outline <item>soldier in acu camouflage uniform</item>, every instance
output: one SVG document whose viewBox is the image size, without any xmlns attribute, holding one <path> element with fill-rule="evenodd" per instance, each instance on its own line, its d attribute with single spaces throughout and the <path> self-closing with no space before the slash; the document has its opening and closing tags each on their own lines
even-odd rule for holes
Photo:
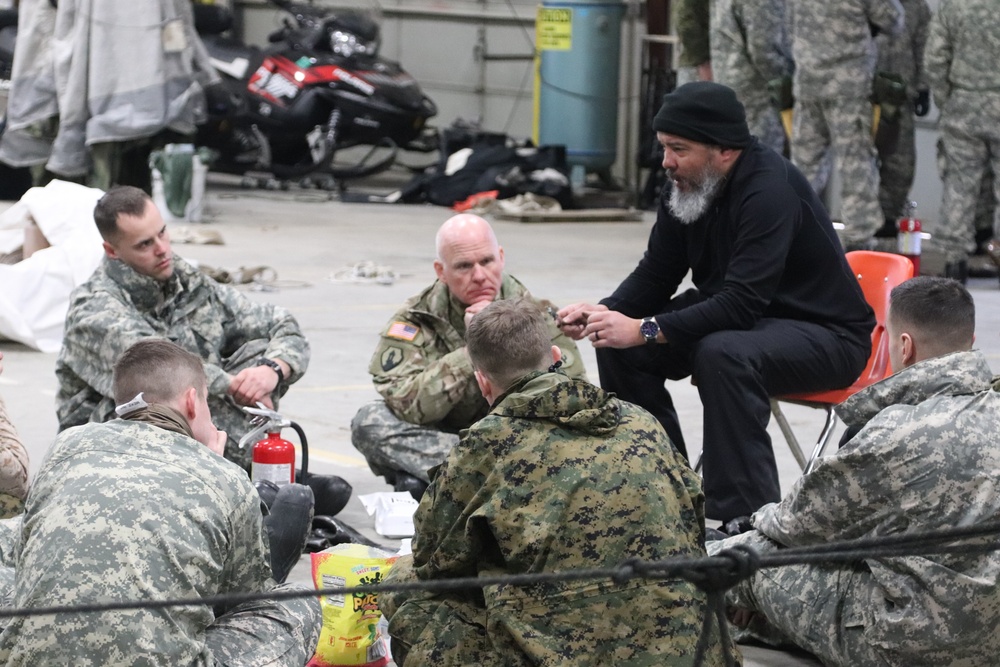
<svg viewBox="0 0 1000 667">
<path fill-rule="evenodd" d="M 907 98 L 913 101 L 913 107 L 906 103 L 900 107 L 895 118 L 887 118 L 883 107 L 882 122 L 895 123 L 897 136 L 892 143 L 891 150 L 880 152 L 880 179 L 879 200 L 888 231 L 895 230 L 895 222 L 904 212 L 914 178 L 916 155 L 914 113 L 918 116 L 925 116 L 929 111 L 929 92 L 923 71 L 923 58 L 931 13 L 926 0 L 900 0 L 905 12 L 904 28 L 900 34 L 894 37 L 881 34 L 876 38 L 878 53 L 878 70 L 900 75 L 905 82 Z"/>
<path fill-rule="evenodd" d="M 1000 13 L 994 0 L 942 0 L 931 23 L 925 57 L 926 75 L 941 113 L 939 124 L 941 135 L 943 195 L 940 226 L 932 231 L 935 241 L 947 255 L 949 275 L 964 280 L 968 255 L 976 250 L 974 223 L 983 174 L 991 167 L 994 175 L 1000 174 L 1000 68 L 995 66 L 1000 60 Z M 1000 179 L 993 178 L 994 199 L 1000 203 Z M 1000 236 L 1000 218 L 994 213 L 994 234 Z"/>
<path fill-rule="evenodd" d="M 504 253 L 487 221 L 477 216 L 464 214 L 452 217 L 441 226 L 436 238 L 437 256 L 434 266 L 439 280 L 407 302 L 387 323 L 369 366 L 376 388 L 385 400 L 363 405 L 352 421 L 352 443 L 365 456 L 374 474 L 382 475 L 399 490 L 409 490 L 419 496 L 429 479 L 427 470 L 443 461 L 458 439 L 457 433 L 488 413 L 488 405 L 478 391 L 465 345 L 465 332 L 471 317 L 495 299 L 507 299 L 529 293 L 514 277 L 504 274 Z M 552 342 L 562 349 L 565 373 L 585 380 L 585 370 L 574 342 L 560 332 L 553 318 L 549 323 Z"/>
<path fill-rule="evenodd" d="M 14 606 L 23 607 L 169 599 L 288 590 L 274 585 L 258 495 L 243 470 L 221 457 L 226 435 L 215 429 L 207 401 L 206 380 L 200 359 L 165 340 L 146 340 L 130 348 L 114 368 L 114 396 L 123 404 L 123 418 L 66 430 L 57 438 L 42 464 L 28 496 L 18 548 Z M 73 665 L 79 667 L 111 665 L 300 667 L 311 657 L 318 639 L 322 613 L 315 597 L 284 601 L 267 600 L 222 606 L 188 606 L 149 610 L 118 610 L 52 617 L 23 617 L 10 620 L 0 637 L 0 663 L 8 666 Z"/>
<path fill-rule="evenodd" d="M 107 256 L 91 278 L 71 294 L 63 343 L 55 368 L 58 380 L 57 409 L 60 430 L 91 421 L 104 421 L 113 414 L 114 403 L 111 396 L 111 368 L 122 352 L 138 340 L 155 336 L 169 339 L 203 359 L 209 384 L 210 404 L 218 425 L 229 434 L 226 457 L 249 469 L 250 449 L 241 450 L 235 445 L 248 428 L 248 418 L 239 406 L 253 406 L 258 400 L 272 406 L 305 371 L 310 357 L 310 348 L 293 315 L 280 307 L 254 302 L 233 288 L 219 284 L 171 253 L 169 234 L 155 205 L 140 189 L 125 186 L 113 188 L 97 204 L 95 216 Z"/>
<path fill-rule="evenodd" d="M 713 553 L 738 541 L 765 551 L 849 539 L 866 538 L 996 522 L 1000 517 L 1000 493 L 995 482 L 1000 465 L 1000 395 L 990 387 L 992 373 L 983 353 L 971 350 L 975 325 L 973 297 L 957 282 L 947 278 L 917 277 L 893 289 L 887 325 L 891 363 L 897 374 L 854 395 L 836 409 L 846 423 L 864 428 L 836 454 L 821 460 L 780 503 L 763 506 L 753 517 L 754 531 L 708 545 Z M 1000 551 L 866 559 L 852 564 L 801 565 L 762 570 L 730 592 L 733 605 L 755 611 L 788 640 L 816 654 L 825 666 L 923 666 L 994 665 L 1000 648 L 1000 604 Z"/>
<path fill-rule="evenodd" d="M 831 146 L 842 184 L 841 201 L 841 219 L 845 226 L 844 239 L 849 250 L 867 246 L 884 221 L 878 198 L 879 179 L 872 133 L 872 96 L 876 59 L 874 32 L 896 35 L 902 30 L 903 10 L 898 0 L 839 0 L 835 2 L 818 2 L 814 0 L 791 0 L 792 50 L 795 63 L 793 86 L 795 98 L 791 152 L 792 161 L 804 174 L 818 193 L 823 191 L 829 179 Z"/>
<path fill-rule="evenodd" d="M 786 137 L 777 108 L 770 102 L 769 83 L 773 80 L 792 76 L 793 66 L 790 40 L 785 17 L 785 0 L 712 0 L 711 45 L 714 80 L 733 89 L 744 106 L 750 131 L 763 143 L 779 153 L 784 153 Z"/>
<path fill-rule="evenodd" d="M 23 502 L 28 490 L 28 454 L 7 414 L 5 403 L 0 396 L 0 519 L 10 518 L 20 513 L 23 508 Z M 3 355 L 0 351 L 0 374 L 3 370 Z M 2 548 L 0 548 L 0 563 L 3 563 Z"/>
<path fill-rule="evenodd" d="M 570 569 L 611 567 L 633 557 L 649 560 L 703 555 L 704 499 L 697 475 L 690 470 L 652 415 L 584 381 L 571 379 L 550 364 L 559 361 L 559 347 L 552 346 L 547 318 L 530 300 L 522 298 L 491 304 L 469 324 L 468 347 L 479 388 L 491 405 L 490 414 L 472 426 L 437 471 L 416 513 L 412 559 L 400 559 L 390 572 L 386 582 L 565 571 Z M 388 617 L 394 659 L 407 667 L 429 665 L 571 665 L 690 666 L 705 609 L 705 595 L 689 582 L 638 580 L 622 584 L 593 580 L 539 584 L 529 587 L 494 585 L 470 593 L 382 593 L 379 604 Z M 734 646 L 723 646 L 716 628 L 712 628 L 706 665 L 725 665 L 725 650 L 739 660 Z"/>
</svg>

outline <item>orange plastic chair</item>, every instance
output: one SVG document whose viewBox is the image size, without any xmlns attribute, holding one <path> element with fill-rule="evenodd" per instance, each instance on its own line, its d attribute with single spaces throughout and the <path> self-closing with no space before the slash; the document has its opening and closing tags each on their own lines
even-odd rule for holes
<svg viewBox="0 0 1000 667">
<path fill-rule="evenodd" d="M 770 402 L 772 413 L 795 458 L 804 473 L 808 473 L 830 442 L 837 419 L 834 407 L 862 389 L 892 374 L 885 325 L 891 289 L 913 276 L 914 264 L 907 258 L 896 254 L 871 251 L 851 251 L 846 257 L 860 284 L 866 300 L 875 311 L 876 325 L 871 335 L 872 349 L 867 365 L 857 380 L 846 388 L 819 392 L 795 394 L 771 398 Z M 825 424 L 815 445 L 811 457 L 806 461 L 798 441 L 781 409 L 779 402 L 787 402 L 825 410 L 826 414 Z"/>
</svg>

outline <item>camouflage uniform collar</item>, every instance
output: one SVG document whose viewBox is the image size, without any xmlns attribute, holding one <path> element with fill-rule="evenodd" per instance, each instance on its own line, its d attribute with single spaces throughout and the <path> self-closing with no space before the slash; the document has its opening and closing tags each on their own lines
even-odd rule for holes
<svg viewBox="0 0 1000 667">
<path fill-rule="evenodd" d="M 522 377 L 497 399 L 490 413 L 502 417 L 548 420 L 572 430 L 590 434 L 607 434 L 615 430 L 621 418 L 621 410 L 618 398 L 587 382 L 573 379 L 560 372 L 534 371 Z"/>
<path fill-rule="evenodd" d="M 179 257 L 174 256 L 174 270 L 172 275 L 167 281 L 163 282 L 137 272 L 121 260 L 115 260 L 105 257 L 104 262 L 105 271 L 111 280 L 127 292 L 133 304 L 144 310 L 152 310 L 158 308 L 182 291 L 183 287 L 182 275 L 186 275 L 191 270 L 190 266 Z"/>
<path fill-rule="evenodd" d="M 189 424 L 180 412 L 168 406 L 157 404 L 153 404 L 132 412 L 121 418 L 124 420 L 142 422 L 175 433 L 195 439 Z"/>
<path fill-rule="evenodd" d="M 988 362 L 981 351 L 974 350 L 953 353 L 921 361 L 857 393 L 836 408 L 836 412 L 848 425 L 855 426 L 863 425 L 882 410 L 893 405 L 915 405 L 937 396 L 951 396 L 977 393 L 990 389 L 992 374 Z"/>
</svg>

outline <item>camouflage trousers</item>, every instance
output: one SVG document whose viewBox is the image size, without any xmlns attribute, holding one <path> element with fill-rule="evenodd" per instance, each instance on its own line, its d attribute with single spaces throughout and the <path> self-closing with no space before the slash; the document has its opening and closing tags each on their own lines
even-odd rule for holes
<svg viewBox="0 0 1000 667">
<path fill-rule="evenodd" d="M 488 591 L 489 606 L 478 592 L 457 593 L 401 592 L 380 594 L 379 607 L 388 620 L 394 660 L 405 667 L 439 666 L 502 665 L 506 667 L 572 665 L 579 667 L 603 667 L 607 665 L 628 665 L 632 667 L 688 667 L 692 664 L 702 624 L 701 619 L 687 610 L 693 585 L 670 582 L 653 583 L 639 580 L 624 584 L 624 589 L 608 582 L 574 585 L 550 596 L 535 598 L 523 596 L 517 587 Z M 717 626 L 712 627 L 704 667 L 721 667 L 727 662 Z M 417 581 L 410 555 L 396 561 L 384 583 L 400 583 Z M 736 664 L 742 664 L 741 654 L 733 644 L 724 649 Z"/>
<path fill-rule="evenodd" d="M 351 421 L 351 436 L 354 447 L 364 455 L 373 473 L 389 478 L 397 471 L 403 471 L 429 483 L 428 470 L 444 461 L 451 450 L 459 441 L 459 435 L 430 427 L 417 425 L 402 420 L 394 415 L 383 400 L 377 400 L 362 406 Z"/>
<path fill-rule="evenodd" d="M 21 515 L 10 518 L 0 520 L 0 608 L 7 608 L 12 606 L 15 580 L 14 557 L 18 543 L 21 529 L 22 517 Z M 0 629 L 4 626 L 6 622 L 0 622 Z"/>
<path fill-rule="evenodd" d="M 302 667 L 314 654 L 319 638 L 322 621 L 321 607 L 316 597 L 288 600 L 264 600 L 243 603 L 219 617 L 207 628 L 205 642 L 215 658 L 215 667 Z M 301 590 L 306 587 L 293 584 L 283 584 L 276 587 L 275 591 Z"/>
<path fill-rule="evenodd" d="M 905 213 L 909 194 L 914 180 L 916 156 L 915 131 L 914 115 L 905 107 L 894 121 L 896 134 L 893 149 L 885 152 L 879 152 L 879 176 L 880 180 L 879 191 L 879 203 L 885 219 L 894 221 Z"/>
<path fill-rule="evenodd" d="M 939 168 L 943 186 L 940 224 L 930 230 L 937 244 L 947 255 L 949 261 L 958 261 L 975 251 L 975 223 L 985 176 L 988 172 L 1000 173 L 1000 94 L 974 93 L 955 91 L 947 101 L 940 117 Z M 1000 180 L 993 178 L 992 191 L 994 202 L 1000 201 Z M 1000 220 L 994 211 L 994 234 L 1000 231 Z"/>
<path fill-rule="evenodd" d="M 420 667 L 424 666 L 457 667 L 517 664 L 505 661 L 493 647 L 486 633 L 487 614 L 482 602 L 477 604 L 470 595 L 458 593 L 440 594 L 412 592 L 379 593 L 379 608 L 388 620 L 393 659 L 399 667 Z M 403 556 L 393 566 L 384 583 L 417 582 L 411 556 Z"/>
<path fill-rule="evenodd" d="M 793 134 L 791 144 L 791 160 L 803 173 L 817 192 L 824 191 L 831 173 L 830 152 L 841 181 L 841 207 L 840 218 L 845 227 L 844 237 L 848 244 L 862 245 L 868 242 L 884 221 L 879 202 L 879 179 L 876 156 L 872 135 L 872 106 L 868 100 L 860 96 L 810 101 L 802 99 L 796 99 L 793 117 Z"/>
<path fill-rule="evenodd" d="M 779 154 L 785 155 L 786 141 L 787 137 L 778 111 L 771 102 L 766 88 L 759 91 L 740 90 L 736 91 L 740 100 L 744 105 L 750 133 L 758 138 L 763 145 L 767 146 Z"/>
<path fill-rule="evenodd" d="M 825 665 L 832 667 L 889 667 L 892 663 L 879 653 L 865 635 L 865 629 L 872 626 L 877 605 L 885 605 L 870 572 L 861 566 L 830 565 L 794 565 L 762 569 L 727 592 L 727 604 L 758 612 L 750 626 L 751 632 L 734 633 L 740 641 L 750 638 L 774 645 L 794 645 L 813 653 Z M 740 535 L 706 544 L 709 556 L 738 543 L 750 546 L 761 554 L 776 551 L 781 547 L 754 529 Z"/>
</svg>

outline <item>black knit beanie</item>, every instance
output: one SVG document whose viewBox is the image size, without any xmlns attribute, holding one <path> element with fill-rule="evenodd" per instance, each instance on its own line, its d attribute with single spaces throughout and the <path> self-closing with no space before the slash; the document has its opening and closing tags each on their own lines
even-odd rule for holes
<svg viewBox="0 0 1000 667">
<path fill-rule="evenodd" d="M 653 120 L 652 127 L 656 131 L 677 136 L 701 143 L 731 148 L 741 148 L 747 146 L 751 140 L 744 108 L 732 89 L 714 82 L 699 81 L 685 84 L 664 96 L 662 105 Z"/>
</svg>

